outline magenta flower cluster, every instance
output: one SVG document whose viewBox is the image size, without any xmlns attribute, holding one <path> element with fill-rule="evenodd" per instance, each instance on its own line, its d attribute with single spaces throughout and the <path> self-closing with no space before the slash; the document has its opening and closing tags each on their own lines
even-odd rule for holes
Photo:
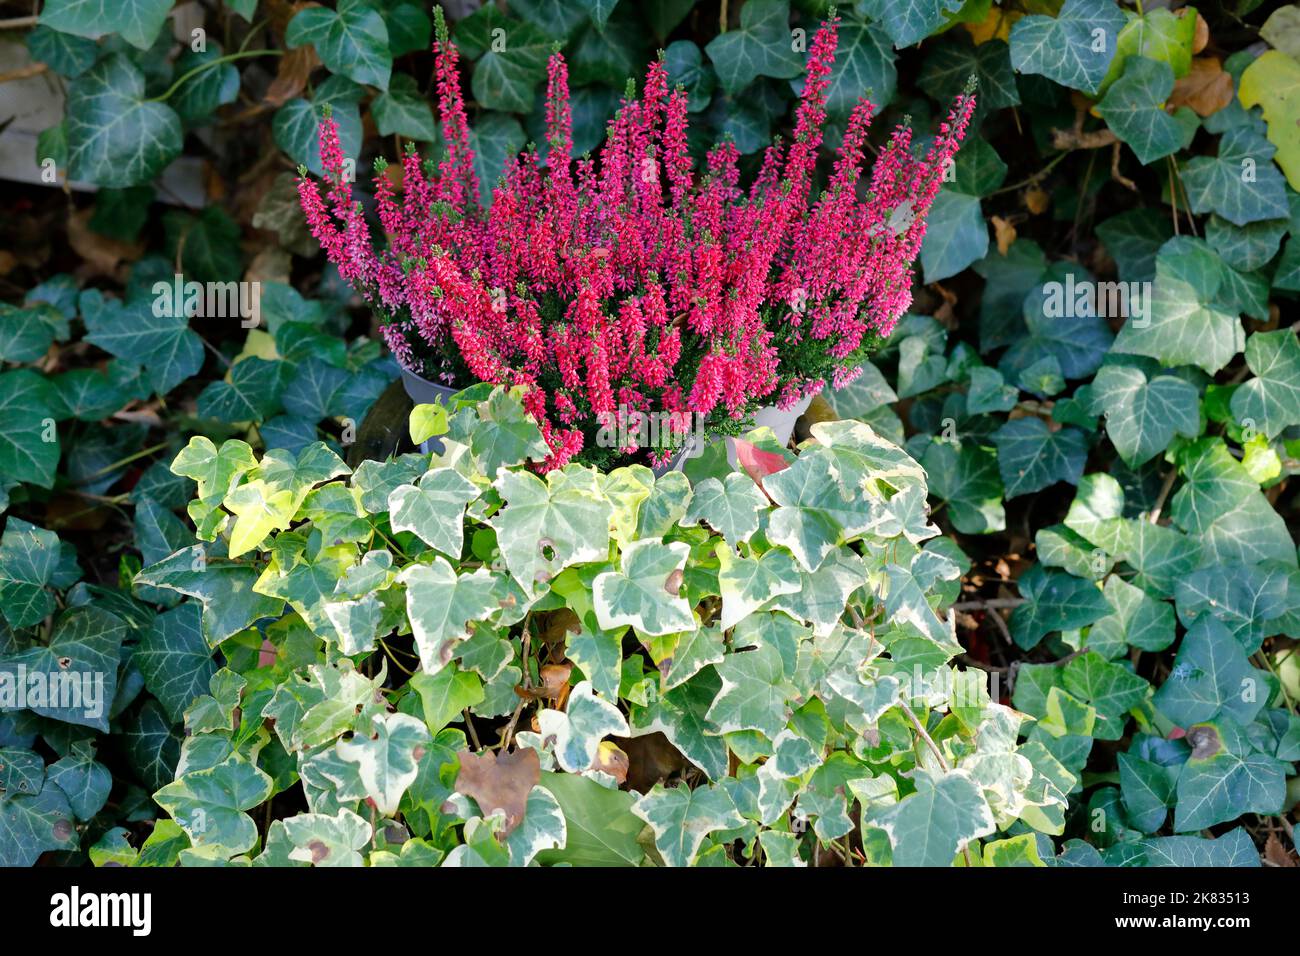
<svg viewBox="0 0 1300 956">
<path fill-rule="evenodd" d="M 531 149 L 511 161 L 486 210 L 482 207 L 460 83 L 457 50 L 442 28 L 435 46 L 437 90 L 446 156 L 435 170 L 408 149 L 397 188 L 389 170 L 377 162 L 376 207 L 387 245 L 377 252 L 365 216 L 346 179 L 336 125 L 327 117 L 319 128 L 325 192 L 301 171 L 299 196 L 311 230 L 340 272 L 384 318 L 384 338 L 403 367 L 458 388 L 480 381 L 526 386 L 526 405 L 540 424 L 552 453 L 546 467 L 560 466 L 588 446 L 597 427 L 622 410 L 704 420 L 720 430 L 736 430 L 760 404 L 791 404 L 808 393 L 852 380 L 871 346 L 889 334 L 911 301 L 912 267 L 925 231 L 925 214 L 966 131 L 975 100 L 962 94 L 924 152 L 914 149 L 910 127 L 893 129 L 865 183 L 862 168 L 873 107 L 864 99 L 853 110 L 825 190 L 813 186 L 839 22 L 831 18 L 814 35 L 791 141 L 769 146 L 753 184 L 742 189 L 735 146 L 723 141 L 697 170 L 687 149 L 687 95 L 670 87 L 662 60 L 650 65 L 640 99 L 623 101 L 597 159 L 573 157 L 567 66 L 558 52 L 549 59 L 546 110 L 547 150 L 544 159 Z M 663 448 L 622 450 L 664 458 Z"/>
</svg>

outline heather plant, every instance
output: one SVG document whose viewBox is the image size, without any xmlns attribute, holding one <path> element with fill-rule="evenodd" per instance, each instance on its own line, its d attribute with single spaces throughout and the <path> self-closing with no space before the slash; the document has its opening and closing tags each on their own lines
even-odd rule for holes
<svg viewBox="0 0 1300 956">
<path fill-rule="evenodd" d="M 874 108 L 864 97 L 853 107 L 827 187 L 817 194 L 816 168 L 840 20 L 825 20 L 812 41 L 790 143 L 769 145 L 752 186 L 741 187 L 736 145 L 727 140 L 712 148 L 698 176 L 688 149 L 688 93 L 670 88 L 663 56 L 650 65 L 640 98 L 625 97 L 598 157 L 574 158 L 568 66 L 558 51 L 547 62 L 545 157 L 533 148 L 509 163 L 488 207 L 481 201 L 457 67 L 459 53 L 437 12 L 437 93 L 447 154 L 435 171 L 410 147 L 402 163 L 400 201 L 382 159 L 376 162 L 376 208 L 388 245 L 376 253 L 363 210 L 353 197 L 336 123 L 327 116 L 319 131 L 326 197 L 300 167 L 299 193 L 308 224 L 338 270 L 386 320 L 384 337 L 403 366 L 441 383 L 465 386 L 476 380 L 528 386 L 526 401 L 552 451 L 544 467 L 557 467 L 592 445 L 596 431 L 618 416 L 700 416 L 712 430 L 735 431 L 760 403 L 792 404 L 826 385 L 851 382 L 872 346 L 889 334 L 911 300 L 912 264 L 925 234 L 925 215 L 963 137 L 975 104 L 969 90 L 961 95 L 923 154 L 913 153 L 910 127 L 895 128 L 858 196 L 866 137 Z M 648 449 L 655 464 L 672 457 L 668 441 Z M 634 441 L 617 450 L 627 455 L 641 450 Z"/>
</svg>

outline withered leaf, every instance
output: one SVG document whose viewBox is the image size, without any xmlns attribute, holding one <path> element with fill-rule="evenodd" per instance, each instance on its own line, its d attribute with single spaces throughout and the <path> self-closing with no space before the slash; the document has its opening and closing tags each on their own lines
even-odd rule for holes
<svg viewBox="0 0 1300 956">
<path fill-rule="evenodd" d="M 537 752 L 529 748 L 522 748 L 509 753 L 487 753 L 479 755 L 467 750 L 459 752 L 460 767 L 455 785 L 456 791 L 475 800 L 482 812 L 487 816 L 498 810 L 504 811 L 506 816 L 505 834 L 512 832 L 524 819 L 527 797 L 532 788 L 539 783 L 541 770 Z"/>
</svg>

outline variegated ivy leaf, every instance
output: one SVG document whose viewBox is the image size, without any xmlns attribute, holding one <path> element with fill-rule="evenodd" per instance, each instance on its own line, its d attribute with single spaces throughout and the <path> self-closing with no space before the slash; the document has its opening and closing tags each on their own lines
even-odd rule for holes
<svg viewBox="0 0 1300 956">
<path fill-rule="evenodd" d="M 743 826 L 745 822 L 724 788 L 714 785 L 692 788 L 682 784 L 668 790 L 658 783 L 632 806 L 632 812 L 650 826 L 655 835 L 655 845 L 663 859 L 669 866 L 684 867 L 694 863 L 704 842 L 711 833 Z"/>
<path fill-rule="evenodd" d="M 785 677 L 780 653 L 771 645 L 763 645 L 751 650 L 729 654 L 715 667 L 722 680 L 722 686 L 708 711 L 707 718 L 715 724 L 720 734 L 754 729 L 769 738 L 775 737 L 786 724 L 790 713 L 789 699 L 795 695 L 795 689 Z"/>
<path fill-rule="evenodd" d="M 639 510 L 637 536 L 641 538 L 662 537 L 677 523 L 682 520 L 688 510 L 693 495 L 689 480 L 683 472 L 671 471 L 656 479 L 651 494 Z"/>
<path fill-rule="evenodd" d="M 886 830 L 892 847 L 892 861 L 895 866 L 949 866 L 959 852 L 972 841 L 995 831 L 995 822 L 991 811 L 980 789 L 966 771 L 956 770 L 935 774 L 919 770 L 914 774 L 918 791 L 869 816 L 868 824 Z"/>
<path fill-rule="evenodd" d="M 228 851 L 227 856 L 250 850 L 257 842 L 257 827 L 245 811 L 258 806 L 272 794 L 272 782 L 269 776 L 240 756 L 233 756 L 217 766 L 189 774 L 165 786 L 154 795 L 154 799 L 185 831 L 194 846 L 217 845 Z"/>
<path fill-rule="evenodd" d="M 831 554 L 815 572 L 808 573 L 796 567 L 797 587 L 773 600 L 770 605 L 772 609 L 784 611 L 793 617 L 811 624 L 815 633 L 824 634 L 833 629 L 845 611 L 850 595 L 869 582 L 870 576 L 862 558 L 849 548 L 841 547 Z"/>
<path fill-rule="evenodd" d="M 655 480 L 650 469 L 640 464 L 619 468 L 609 474 L 600 475 L 601 493 L 613 507 L 611 526 L 612 535 L 621 548 L 636 540 L 640 509 L 651 493 Z"/>
<path fill-rule="evenodd" d="M 234 558 L 258 547 L 272 531 L 288 529 L 301 502 L 290 488 L 278 489 L 261 480 L 255 480 L 241 485 L 225 497 L 223 505 L 237 516 L 230 536 L 229 555 Z"/>
<path fill-rule="evenodd" d="M 834 421 L 814 423 L 811 430 L 820 445 L 830 450 L 833 474 L 842 491 L 850 497 L 864 490 L 875 496 L 890 497 L 893 492 L 917 483 L 924 484 L 926 471 L 901 448 L 883 437 L 867 424 L 857 421 Z"/>
<path fill-rule="evenodd" d="M 708 478 L 695 486 L 685 515 L 681 520 L 682 525 L 696 525 L 703 522 L 722 535 L 733 548 L 749 539 L 759 527 L 759 515 L 768 509 L 769 501 L 751 478 L 743 472 L 731 472 L 722 479 Z"/>
<path fill-rule="evenodd" d="M 437 550 L 453 558 L 458 558 L 463 548 L 463 517 L 465 506 L 479 496 L 479 488 L 453 469 L 444 467 L 431 470 L 423 475 L 416 485 L 405 484 L 392 491 L 387 500 L 393 531 L 410 531 Z"/>
<path fill-rule="evenodd" d="M 384 617 L 384 608 L 375 594 L 368 594 L 358 600 L 324 603 L 323 611 L 337 633 L 339 650 L 347 657 L 375 650 L 375 641 Z"/>
<path fill-rule="evenodd" d="M 694 629 L 680 634 L 669 657 L 658 662 L 661 676 L 661 690 L 668 691 L 683 684 L 705 667 L 722 661 L 725 653 L 724 628 L 713 626 Z"/>
<path fill-rule="evenodd" d="M 451 438 L 468 444 L 482 474 L 492 478 L 498 475 L 498 469 L 518 465 L 529 459 L 539 461 L 547 457 L 549 450 L 535 421 L 529 416 L 516 393 L 497 388 L 483 401 L 472 407 L 464 408 L 453 416 L 448 434 Z"/>
<path fill-rule="evenodd" d="M 925 637 L 950 656 L 962 652 L 960 645 L 955 641 L 949 624 L 941 619 L 930 603 L 925 592 L 909 570 L 893 564 L 886 567 L 888 590 L 885 601 L 886 620 L 912 625 Z"/>
<path fill-rule="evenodd" d="M 861 719 L 868 724 L 874 724 L 882 714 L 897 703 L 900 697 L 901 681 L 895 675 L 886 675 L 874 678 L 853 677 L 844 669 L 828 675 L 827 683 L 833 691 L 853 705 L 860 713 Z"/>
<path fill-rule="evenodd" d="M 369 736 L 356 735 L 349 741 L 341 741 L 336 745 L 339 756 L 344 760 L 358 765 L 359 774 L 366 787 L 367 794 L 381 814 L 388 816 L 396 814 L 401 797 L 417 776 L 417 761 L 430 741 L 430 734 L 423 722 L 406 713 L 375 714 L 371 720 Z"/>
<path fill-rule="evenodd" d="M 197 696 L 185 710 L 184 721 L 187 732 L 192 735 L 216 731 L 231 732 L 236 729 L 235 711 L 239 706 L 242 693 L 248 681 L 241 675 L 227 668 L 221 668 L 210 679 L 208 687 L 210 693 Z"/>
<path fill-rule="evenodd" d="M 410 565 L 398 577 L 406 586 L 408 615 L 420 656 L 422 670 L 434 675 L 455 656 L 457 646 L 471 635 L 471 623 L 486 621 L 498 605 L 494 597 L 493 574 L 482 567 L 469 574 L 459 575 L 444 558 L 435 557 L 431 563 Z"/>
<path fill-rule="evenodd" d="M 494 485 L 507 504 L 488 523 L 496 530 L 502 555 L 512 575 L 526 592 L 531 594 L 569 565 L 605 560 L 609 551 L 609 528 L 613 508 L 600 493 L 594 472 L 572 465 L 564 469 L 548 472 L 545 481 L 530 473 L 521 471 L 502 471 Z"/>
<path fill-rule="evenodd" d="M 774 830 L 762 830 L 758 836 L 763 853 L 765 866 L 782 867 L 807 867 L 808 863 L 801 858 L 798 851 L 799 841 L 795 834 Z"/>
<path fill-rule="evenodd" d="M 288 859 L 322 867 L 357 867 L 365 865 L 361 852 L 372 840 L 371 824 L 350 810 L 342 808 L 333 816 L 317 813 L 303 813 L 278 821 L 283 824 L 286 836 L 293 849 L 288 852 Z"/>
<path fill-rule="evenodd" d="M 615 705 L 596 695 L 589 681 L 581 681 L 570 692 L 565 711 L 543 710 L 539 717 L 542 738 L 554 738 L 554 752 L 559 765 L 566 771 L 577 773 L 589 770 L 594 762 L 600 742 L 609 735 L 628 736 L 629 729 L 625 718 Z"/>
<path fill-rule="evenodd" d="M 701 769 L 710 780 L 718 781 L 726 777 L 728 762 L 728 749 L 724 740 L 714 729 L 706 715 L 721 685 L 715 673 L 706 667 L 695 679 L 666 692 L 642 707 L 633 707 L 630 721 L 632 737 L 660 732 L 692 763 Z"/>
<path fill-rule="evenodd" d="M 658 636 L 696 628 L 696 622 L 690 606 L 682 595 L 682 572 L 690 553 L 689 546 L 681 542 L 665 543 L 653 540 L 641 540 L 632 543 L 621 553 L 621 570 L 601 573 L 593 581 L 593 603 L 600 627 L 609 631 L 628 624 L 647 636 Z"/>
<path fill-rule="evenodd" d="M 567 841 L 567 826 L 561 807 L 553 794 L 545 787 L 537 785 L 529 792 L 523 821 L 508 836 L 505 842 L 512 866 L 528 866 L 540 851 L 564 849 Z"/>
<path fill-rule="evenodd" d="M 198 486 L 197 493 L 200 501 L 214 504 L 219 503 L 232 489 L 241 476 L 258 465 L 251 448 L 246 442 L 238 440 L 225 441 L 219 450 L 209 438 L 196 436 L 176 455 L 169 469 L 175 474 L 195 480 Z"/>
<path fill-rule="evenodd" d="M 847 498 L 840 489 L 838 463 L 826 450 L 814 448 L 801 454 L 792 466 L 764 478 L 764 488 L 778 506 L 770 515 L 767 537 L 774 544 L 787 546 L 807 572 L 816 571 L 835 547 L 869 529 L 880 516 L 871 499 Z"/>
<path fill-rule="evenodd" d="M 748 558 L 735 555 L 729 547 L 721 544 L 716 550 L 719 563 L 719 588 L 722 599 L 721 628 L 726 632 L 774 597 L 795 592 L 800 586 L 797 566 L 790 553 L 781 548 L 773 549 L 755 557 Z"/>
</svg>

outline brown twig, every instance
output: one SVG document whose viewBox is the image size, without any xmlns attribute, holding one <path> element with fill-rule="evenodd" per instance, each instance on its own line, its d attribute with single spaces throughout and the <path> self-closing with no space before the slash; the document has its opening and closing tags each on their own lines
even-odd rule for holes
<svg viewBox="0 0 1300 956">
<path fill-rule="evenodd" d="M 41 62 L 36 62 L 4 73 L 0 73 L 0 84 L 42 74 L 48 70 L 48 65 Z"/>
</svg>

